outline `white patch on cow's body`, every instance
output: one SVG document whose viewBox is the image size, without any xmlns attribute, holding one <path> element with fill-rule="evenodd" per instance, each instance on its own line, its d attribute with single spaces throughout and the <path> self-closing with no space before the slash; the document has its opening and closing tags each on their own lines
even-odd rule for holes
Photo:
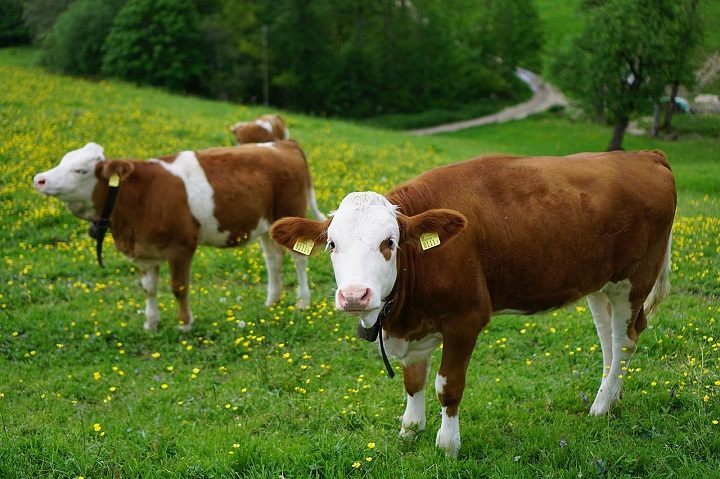
<svg viewBox="0 0 720 479">
<path fill-rule="evenodd" d="M 275 145 L 274 142 L 264 142 L 262 143 L 256 143 L 256 146 L 261 147 L 275 149 Z"/>
<path fill-rule="evenodd" d="M 87 143 L 84 147 L 66 153 L 57 166 L 45 172 L 37 174 L 33 180 L 34 187 L 40 192 L 46 195 L 55 197 L 62 201 L 75 216 L 88 220 L 94 220 L 97 216 L 92 200 L 92 193 L 96 185 L 95 169 L 98 163 L 105 159 L 103 147 L 95 143 Z"/>
<path fill-rule="evenodd" d="M 261 119 L 258 119 L 254 121 L 255 124 L 259 126 L 266 131 L 271 134 L 273 133 L 273 127 L 270 121 L 265 120 Z"/>
<path fill-rule="evenodd" d="M 425 429 L 426 425 L 425 404 L 425 391 L 421 390 L 412 395 L 406 394 L 407 399 L 406 408 L 402 418 L 400 436 L 409 439 L 415 436 L 416 433 Z"/>
<path fill-rule="evenodd" d="M 392 357 L 400 360 L 403 365 L 413 364 L 426 359 L 430 354 L 442 341 L 442 337 L 440 333 L 436 333 L 430 334 L 419 340 L 410 341 L 397 337 L 389 335 L 383 330 L 382 330 L 384 346 L 387 354 Z"/>
<path fill-rule="evenodd" d="M 215 205 L 213 189 L 209 182 L 205 173 L 193 151 L 182 151 L 172 163 L 154 159 L 148 160 L 160 165 L 168 171 L 182 180 L 186 189 L 190 209 L 193 216 L 199 223 L 198 241 L 202 244 L 217 246 L 226 246 L 230 232 L 219 230 L 219 223 L 214 214 Z"/>
<path fill-rule="evenodd" d="M 623 378 L 627 373 L 628 361 L 635 349 L 635 343 L 627 334 L 628 326 L 633 318 L 632 309 L 629 297 L 632 286 L 628 280 L 624 280 L 617 283 L 607 283 L 601 291 L 606 295 L 612 305 L 611 335 L 612 341 L 611 351 L 612 355 L 610 367 L 606 378 L 602 381 L 599 389 L 590 411 L 590 415 L 605 415 L 619 399 L 622 387 Z"/>
<path fill-rule="evenodd" d="M 436 394 L 440 395 L 444 393 L 444 388 L 447 383 L 447 378 L 443 376 L 438 373 L 436 376 L 435 383 L 435 388 Z"/>
<path fill-rule="evenodd" d="M 337 309 L 341 309 L 338 293 L 348 287 L 368 288 L 371 293 L 368 306 L 361 314 L 364 327 L 372 327 L 376 321 L 378 312 L 383 300 L 391 292 L 397 276 L 396 249 L 392 250 L 390 260 L 386 260 L 380 250 L 381 243 L 391 237 L 397 243 L 399 236 L 399 226 L 397 220 L 397 207 L 391 204 L 385 197 L 374 192 L 355 192 L 346 196 L 335 213 L 328 230 L 328 244 L 334 244 L 335 248 L 331 250 L 331 259 L 338 288 L 335 299 Z"/>
<path fill-rule="evenodd" d="M 441 426 L 437 433 L 436 442 L 436 446 L 445 450 L 447 455 L 453 457 L 457 457 L 460 447 L 460 442 L 459 419 L 458 415 L 452 416 L 448 416 L 446 411 L 447 407 L 442 407 L 442 413 Z"/>
</svg>

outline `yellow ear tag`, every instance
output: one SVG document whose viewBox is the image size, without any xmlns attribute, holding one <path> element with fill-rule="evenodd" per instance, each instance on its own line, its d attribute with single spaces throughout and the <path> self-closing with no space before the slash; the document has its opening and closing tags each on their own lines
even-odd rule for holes
<svg viewBox="0 0 720 479">
<path fill-rule="evenodd" d="M 120 182 L 119 174 L 115 173 L 109 178 L 109 183 L 108 183 L 110 187 L 118 187 Z"/>
<path fill-rule="evenodd" d="M 422 250 L 426 250 L 440 245 L 440 239 L 438 233 L 434 232 L 425 233 L 420 236 L 420 241 Z"/>
<path fill-rule="evenodd" d="M 314 245 L 314 240 L 298 240 L 293 247 L 293 250 L 305 255 L 309 256 L 312 252 Z"/>
</svg>

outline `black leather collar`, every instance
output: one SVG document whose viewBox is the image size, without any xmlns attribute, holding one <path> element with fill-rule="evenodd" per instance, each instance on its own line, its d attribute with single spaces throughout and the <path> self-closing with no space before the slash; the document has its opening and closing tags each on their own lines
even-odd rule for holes
<svg viewBox="0 0 720 479">
<path fill-rule="evenodd" d="M 395 374 L 389 361 L 384 347 L 384 343 L 382 333 L 382 324 L 384 320 L 389 314 L 395 299 L 395 293 L 396 287 L 393 288 L 382 308 L 374 325 L 370 328 L 363 327 L 362 322 L 358 322 L 357 338 L 370 342 L 374 342 L 379 337 L 381 355 L 389 377 L 394 378 Z"/>
<path fill-rule="evenodd" d="M 96 240 L 96 256 L 100 267 L 104 267 L 102 259 L 102 251 L 103 241 L 110 224 L 109 218 L 113 210 L 115 203 L 119 186 L 109 186 L 108 194 L 105 200 L 101 217 L 98 219 L 92 221 L 88 231 L 89 236 Z"/>
</svg>

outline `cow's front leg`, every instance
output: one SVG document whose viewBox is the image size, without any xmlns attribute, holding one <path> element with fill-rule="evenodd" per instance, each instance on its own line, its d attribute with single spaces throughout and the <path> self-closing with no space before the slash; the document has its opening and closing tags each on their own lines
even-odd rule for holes
<svg viewBox="0 0 720 479">
<path fill-rule="evenodd" d="M 188 303 L 189 284 L 190 274 L 190 267 L 194 250 L 186 249 L 176 249 L 167 253 L 171 276 L 171 286 L 173 293 L 177 300 L 179 307 L 179 329 L 185 333 L 191 330 L 194 319 Z"/>
<path fill-rule="evenodd" d="M 142 287 L 146 294 L 146 304 L 145 313 L 146 319 L 144 325 L 144 330 L 153 332 L 157 330 L 159 319 L 159 312 L 157 296 L 159 269 L 159 264 L 143 264 L 140 271 Z"/>
<path fill-rule="evenodd" d="M 441 426 L 437 434 L 436 441 L 437 447 L 445 450 L 448 456 L 456 457 L 460 448 L 459 406 L 464 390 L 466 372 L 474 346 L 477 334 L 470 334 L 466 335 L 454 334 L 450 336 L 443 334 L 443 345 L 441 365 L 435 379 L 435 387 L 442 410 Z"/>
<path fill-rule="evenodd" d="M 402 423 L 400 432 L 400 436 L 409 439 L 413 438 L 417 433 L 425 429 L 426 422 L 425 407 L 425 389 L 427 382 L 429 371 L 429 358 L 428 357 L 415 363 L 409 364 L 403 366 L 403 376 L 407 397 L 406 409 L 402 418 Z"/>
</svg>

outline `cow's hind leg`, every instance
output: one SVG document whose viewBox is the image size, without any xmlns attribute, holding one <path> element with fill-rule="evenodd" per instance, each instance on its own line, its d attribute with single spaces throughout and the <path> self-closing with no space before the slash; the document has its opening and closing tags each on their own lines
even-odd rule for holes
<svg viewBox="0 0 720 479">
<path fill-rule="evenodd" d="M 587 296 L 587 300 L 591 311 L 601 345 L 603 360 L 603 367 L 601 383 L 604 383 L 611 366 L 612 362 L 612 304 L 606 294 L 602 291 L 598 291 Z"/>
<path fill-rule="evenodd" d="M 190 332 L 194 318 L 188 303 L 189 284 L 190 276 L 190 267 L 194 250 L 178 249 L 167 253 L 171 276 L 171 286 L 173 293 L 177 300 L 179 307 L 179 329 L 184 332 Z"/>
<path fill-rule="evenodd" d="M 146 304 L 145 313 L 146 319 L 144 325 L 144 330 L 153 332 L 157 330 L 159 319 L 159 312 L 157 296 L 159 269 L 159 264 L 143 264 L 140 271 L 141 277 L 141 285 L 146 294 Z"/>
<path fill-rule="evenodd" d="M 426 357 L 414 363 L 403 366 L 403 375 L 407 398 L 406 408 L 402 420 L 400 436 L 409 439 L 414 437 L 417 432 L 424 430 L 426 425 L 425 404 L 425 390 L 429 373 L 429 352 Z"/>
<path fill-rule="evenodd" d="M 606 378 L 602 382 L 590 411 L 591 415 L 607 414 L 620 397 L 623 379 L 627 373 L 628 362 L 636 347 L 637 335 L 635 331 L 636 321 L 644 320 L 644 314 L 641 300 L 634 305 L 631 299 L 631 283 L 627 280 L 616 283 L 609 283 L 603 290 L 612 304 L 612 317 L 611 321 L 612 327 L 612 355 L 610 367 Z"/>
<path fill-rule="evenodd" d="M 304 309 L 309 307 L 311 295 L 309 285 L 308 276 L 307 272 L 308 272 L 309 259 L 306 255 L 292 254 L 292 257 L 294 262 L 298 280 L 297 295 L 297 308 Z"/>
<path fill-rule="evenodd" d="M 268 234 L 262 234 L 259 238 L 261 244 L 266 265 L 267 275 L 267 293 L 265 305 L 270 306 L 280 298 L 282 290 L 282 262 L 284 252 L 282 248 L 269 238 Z"/>
</svg>

